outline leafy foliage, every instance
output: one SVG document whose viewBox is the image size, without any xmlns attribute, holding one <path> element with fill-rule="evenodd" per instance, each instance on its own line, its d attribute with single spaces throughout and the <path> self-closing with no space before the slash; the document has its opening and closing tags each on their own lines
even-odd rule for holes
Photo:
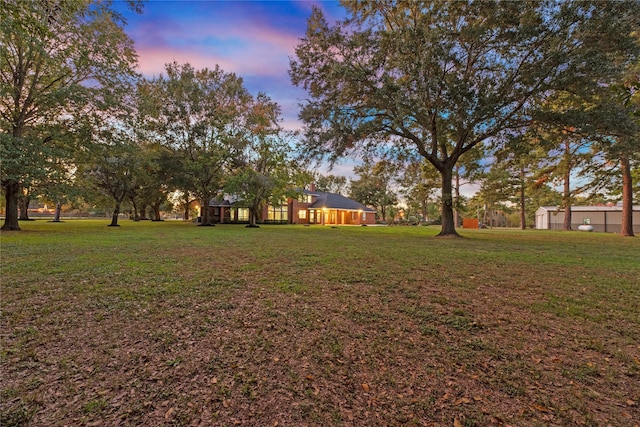
<svg viewBox="0 0 640 427">
<path fill-rule="evenodd" d="M 123 31 L 121 17 L 111 9 L 110 2 L 75 0 L 61 2 L 19 1 L 9 0 L 4 2 L 0 14 L 0 117 L 2 166 L 1 179 L 7 202 L 7 215 L 3 229 L 18 229 L 15 201 L 21 187 L 43 179 L 58 164 L 57 160 L 69 157 L 74 148 L 74 143 L 63 136 L 75 128 L 81 117 L 92 115 L 115 115 L 133 77 L 136 58 L 132 42 Z M 133 7 L 138 7 L 137 2 L 131 2 Z"/>
<path fill-rule="evenodd" d="M 356 152 L 408 154 L 425 158 L 442 174 L 443 217 L 442 234 L 456 234 L 453 220 L 451 187 L 452 171 L 461 156 L 483 143 L 529 124 L 529 110 L 535 102 L 570 84 L 595 85 L 594 76 L 607 76 L 619 72 L 621 63 L 611 60 L 616 54 L 637 48 L 629 36 L 638 13 L 637 2 L 602 3 L 577 1 L 516 3 L 478 2 L 345 2 L 350 17 L 330 27 L 319 9 L 315 9 L 309 21 L 306 36 L 296 48 L 296 58 L 289 64 L 292 81 L 309 92 L 311 99 L 304 105 L 300 117 L 306 122 L 306 151 L 311 156 L 327 156 L 331 160 Z"/>
</svg>

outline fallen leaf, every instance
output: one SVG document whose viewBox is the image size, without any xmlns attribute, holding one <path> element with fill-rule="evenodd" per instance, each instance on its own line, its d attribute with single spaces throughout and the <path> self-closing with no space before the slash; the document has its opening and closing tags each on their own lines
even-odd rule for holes
<svg viewBox="0 0 640 427">
<path fill-rule="evenodd" d="M 172 407 L 165 413 L 164 417 L 165 419 L 169 419 L 175 410 L 175 409 L 176 408 Z"/>
<path fill-rule="evenodd" d="M 454 402 L 454 405 L 458 405 L 471 403 L 471 400 L 465 397 L 459 399 Z"/>
<path fill-rule="evenodd" d="M 633 406 L 637 403 L 634 401 L 629 399 L 629 400 L 626 401 L 626 404 L 629 406 Z"/>
<path fill-rule="evenodd" d="M 534 405 L 536 404 L 532 405 L 532 408 L 536 409 L 541 412 L 548 413 L 549 413 L 549 409 L 544 407 L 540 405 Z"/>
<path fill-rule="evenodd" d="M 462 427 L 462 425 L 459 419 L 458 418 L 454 418 L 454 427 Z"/>
<path fill-rule="evenodd" d="M 368 384 L 364 383 L 361 384 L 362 389 L 366 392 L 369 392 L 370 390 L 370 388 Z"/>
</svg>

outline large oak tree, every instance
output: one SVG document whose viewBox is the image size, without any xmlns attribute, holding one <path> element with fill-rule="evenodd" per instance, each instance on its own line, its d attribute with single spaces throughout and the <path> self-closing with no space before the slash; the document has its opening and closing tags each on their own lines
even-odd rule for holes
<svg viewBox="0 0 640 427">
<path fill-rule="evenodd" d="M 344 1 L 349 18 L 330 26 L 319 9 L 313 10 L 305 37 L 296 48 L 296 57 L 290 62 L 290 73 L 293 83 L 304 88 L 310 95 L 300 114 L 306 125 L 306 152 L 312 156 L 327 156 L 332 162 L 342 156 L 360 152 L 386 153 L 404 151 L 427 160 L 440 172 L 442 179 L 442 235 L 457 235 L 453 217 L 452 176 L 455 165 L 465 153 L 512 130 L 524 128 L 530 121 L 530 107 L 556 91 L 575 84 L 593 85 L 616 74 L 624 64 L 611 59 L 637 48 L 630 34 L 640 9 L 638 2 L 540 1 L 524 2 L 404 1 L 383 0 L 374 2 Z"/>
<path fill-rule="evenodd" d="M 1 184 L 6 200 L 6 217 L 2 230 L 19 230 L 17 211 L 17 199 L 23 186 L 27 186 L 35 179 L 41 179 L 48 167 L 73 151 L 62 139 L 59 129 L 71 127 L 79 114 L 84 116 L 109 109 L 110 105 L 117 104 L 125 82 L 134 76 L 133 68 L 137 62 L 132 42 L 124 32 L 122 26 L 124 22 L 111 6 L 111 1 L 75 0 L 62 1 L 52 0 L 32 1 L 4 0 L 0 9 L 0 137 L 2 160 Z M 138 1 L 131 0 L 130 5 L 138 9 Z"/>
<path fill-rule="evenodd" d="M 172 150 L 177 160 L 177 171 L 183 188 L 178 188 L 182 193 L 194 193 L 200 201 L 202 214 L 201 225 L 212 225 L 209 215 L 209 202 L 221 193 L 229 172 L 235 168 L 246 147 L 247 133 L 255 116 L 254 99 L 244 86 L 242 79 L 233 73 L 227 73 L 219 68 L 197 70 L 189 64 L 180 65 L 175 62 L 165 65 L 166 74 L 141 84 L 139 89 L 140 107 L 146 118 L 146 139 L 159 143 Z"/>
</svg>

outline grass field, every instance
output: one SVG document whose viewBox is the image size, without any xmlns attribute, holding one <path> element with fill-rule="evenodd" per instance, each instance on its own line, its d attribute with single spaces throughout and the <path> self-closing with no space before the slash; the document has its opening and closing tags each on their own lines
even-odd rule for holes
<svg viewBox="0 0 640 427">
<path fill-rule="evenodd" d="M 200 228 L 185 222 L 123 222 L 121 227 L 109 228 L 106 221 L 70 221 L 58 224 L 40 221 L 20 224 L 25 231 L 1 234 L 1 325 L 0 426 L 209 426 L 393 426 L 397 425 L 458 426 L 510 425 L 515 426 L 640 426 L 640 239 L 607 234 L 527 231 L 461 230 L 464 239 L 435 239 L 438 229 L 427 227 L 343 227 L 264 226 L 256 230 L 230 225 Z"/>
</svg>

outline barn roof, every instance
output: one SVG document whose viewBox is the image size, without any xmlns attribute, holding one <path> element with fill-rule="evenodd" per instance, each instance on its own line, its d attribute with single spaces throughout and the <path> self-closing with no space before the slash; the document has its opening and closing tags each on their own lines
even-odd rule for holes
<svg viewBox="0 0 640 427">
<path fill-rule="evenodd" d="M 592 212 L 615 211 L 621 211 L 623 206 L 613 206 L 598 205 L 594 206 L 571 206 L 571 212 Z M 564 211 L 564 209 L 557 206 L 542 206 L 538 209 L 542 209 L 551 212 L 555 212 Z M 640 205 L 633 205 L 633 211 L 640 211 Z"/>
</svg>

